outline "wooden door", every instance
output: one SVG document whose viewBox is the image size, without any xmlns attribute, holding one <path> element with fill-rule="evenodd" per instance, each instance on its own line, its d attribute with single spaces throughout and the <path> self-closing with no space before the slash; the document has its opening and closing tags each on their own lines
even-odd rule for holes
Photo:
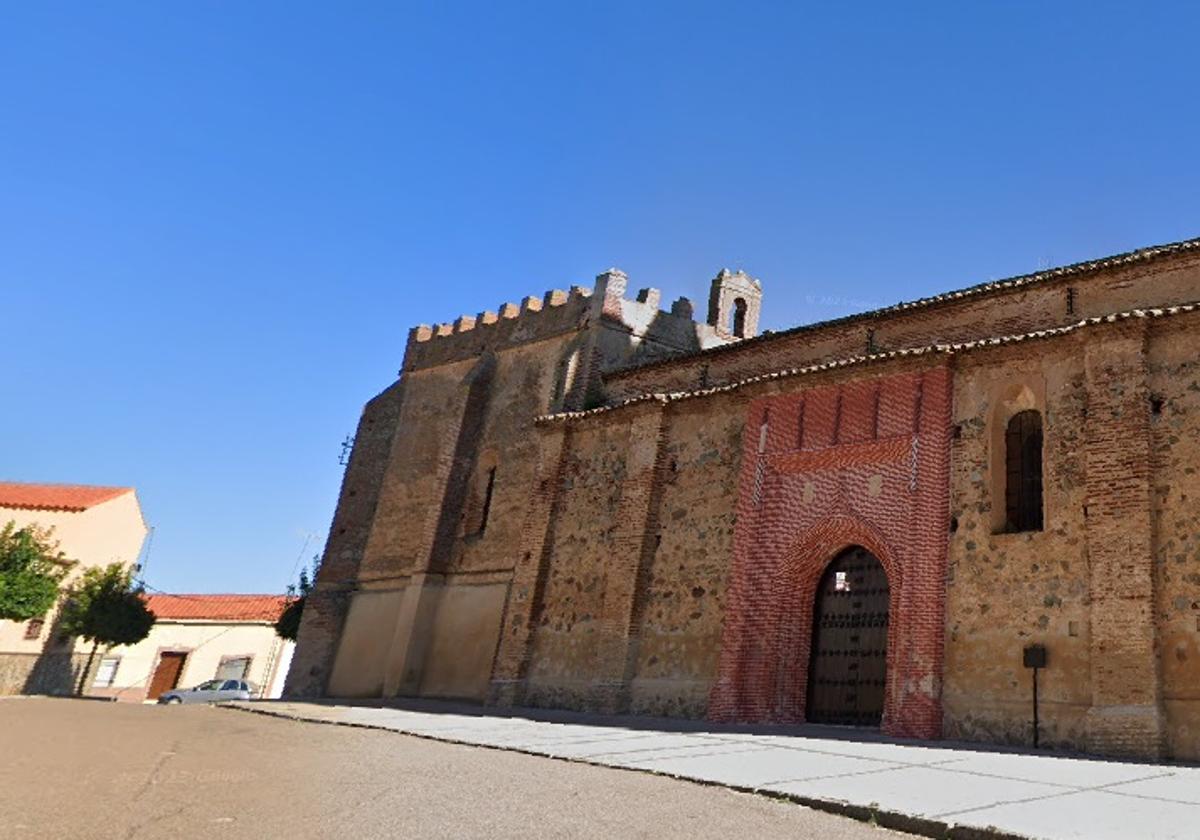
<svg viewBox="0 0 1200 840">
<path fill-rule="evenodd" d="M 858 547 L 847 550 L 832 561 L 823 574 L 816 597 L 806 717 L 811 722 L 866 726 L 880 726 L 885 692 L 889 586 L 884 568 L 870 552 Z"/>
<path fill-rule="evenodd" d="M 182 673 L 187 654 L 182 652 L 163 652 L 150 682 L 147 699 L 156 699 L 164 693 L 173 689 L 177 686 Z"/>
</svg>

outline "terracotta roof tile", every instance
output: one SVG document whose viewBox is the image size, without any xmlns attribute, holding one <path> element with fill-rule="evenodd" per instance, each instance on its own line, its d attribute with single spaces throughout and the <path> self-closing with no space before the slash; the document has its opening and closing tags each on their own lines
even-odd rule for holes
<svg viewBox="0 0 1200 840">
<path fill-rule="evenodd" d="M 275 622 L 288 602 L 287 596 L 258 594 L 147 594 L 145 599 L 150 610 L 161 620 L 255 621 L 260 622 Z"/>
<path fill-rule="evenodd" d="M 133 492 L 133 488 L 79 485 L 0 482 L 0 508 L 43 510 L 54 510 L 80 512 L 125 494 Z"/>
<path fill-rule="evenodd" d="M 603 378 L 613 379 L 655 368 L 694 362 L 698 358 L 744 350 L 748 347 L 837 325 L 878 319 L 899 312 L 936 306 L 944 303 L 1016 289 L 1069 277 L 1089 274 L 1113 268 L 1146 262 L 1182 253 L 1200 252 L 1200 237 L 1143 248 L 1106 257 L 1048 269 L 1029 274 L 976 284 L 972 286 L 867 311 L 797 326 L 777 331 L 766 331 L 753 337 L 688 353 L 641 361 L 607 372 Z"/>
<path fill-rule="evenodd" d="M 711 387 L 670 392 L 641 394 L 616 403 L 585 410 L 560 412 L 535 417 L 535 424 L 542 425 L 557 422 L 578 420 L 653 402 L 664 404 L 734 391 L 747 386 L 769 381 L 797 377 L 845 368 L 861 366 L 898 358 L 937 354 L 949 356 L 986 348 L 1067 335 L 1083 329 L 1135 319 L 1155 319 L 1200 312 L 1200 300 L 1192 303 L 1160 307 L 1140 308 L 1091 317 L 1072 324 L 1024 333 L 988 337 L 965 342 L 931 344 L 866 355 L 852 356 L 801 367 L 782 369 Z"/>
</svg>

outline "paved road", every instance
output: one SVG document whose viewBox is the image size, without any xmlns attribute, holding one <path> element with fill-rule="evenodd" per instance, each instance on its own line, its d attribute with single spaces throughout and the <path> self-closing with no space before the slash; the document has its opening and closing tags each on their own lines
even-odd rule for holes
<svg viewBox="0 0 1200 840">
<path fill-rule="evenodd" d="M 720 838 L 786 837 L 837 840 L 888 840 L 902 835 L 786 802 L 654 776 L 489 749 L 440 743 L 389 732 L 291 721 L 211 707 L 162 707 L 65 700 L 0 699 L 0 838 L 326 838 Z"/>
<path fill-rule="evenodd" d="M 1013 835 L 1060 840 L 1200 838 L 1200 768 L 1028 754 L 963 744 L 898 742 L 875 735 L 818 727 L 747 731 L 695 722 L 608 718 L 561 712 L 537 714 L 542 720 L 491 714 L 450 704 L 414 701 L 399 709 L 282 702 L 250 704 L 254 710 L 310 719 L 377 727 L 463 743 L 482 744 L 609 766 L 631 768 L 828 803 L 875 808 L 882 823 L 943 835 L 947 826 L 983 829 L 994 827 Z M 934 823 L 921 827 L 889 821 L 895 815 L 917 817 Z"/>
</svg>

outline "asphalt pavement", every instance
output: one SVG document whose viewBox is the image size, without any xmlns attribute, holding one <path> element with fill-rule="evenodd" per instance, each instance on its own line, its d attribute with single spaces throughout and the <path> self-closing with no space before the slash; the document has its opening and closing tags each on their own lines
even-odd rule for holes
<svg viewBox="0 0 1200 840">
<path fill-rule="evenodd" d="M 1200 838 L 1200 767 L 1110 760 L 942 741 L 920 742 L 891 739 L 872 731 L 841 727 L 743 727 L 649 718 L 611 718 L 577 713 L 522 710 L 511 712 L 430 701 L 400 701 L 378 706 L 280 702 L 237 704 L 258 712 L 414 734 L 457 743 L 479 745 L 699 781 L 854 813 L 882 824 L 935 837 L 1029 837 L 1050 840 L 1163 840 Z"/>
<path fill-rule="evenodd" d="M 153 706 L 42 698 L 0 699 L 0 838 L 343 838 L 690 838 L 821 838 L 825 840 L 885 840 L 902 835 L 861 822 L 772 798 L 641 773 L 412 737 L 394 732 L 295 721 L 206 706 Z"/>
</svg>

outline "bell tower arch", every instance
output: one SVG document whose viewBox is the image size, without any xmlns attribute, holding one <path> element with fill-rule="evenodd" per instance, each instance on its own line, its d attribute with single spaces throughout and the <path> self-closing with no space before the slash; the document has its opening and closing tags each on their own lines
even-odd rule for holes
<svg viewBox="0 0 1200 840">
<path fill-rule="evenodd" d="M 710 291 L 707 323 L 723 337 L 737 339 L 753 337 L 757 334 L 762 295 L 762 283 L 741 271 L 733 272 L 723 268 L 712 281 Z"/>
</svg>

